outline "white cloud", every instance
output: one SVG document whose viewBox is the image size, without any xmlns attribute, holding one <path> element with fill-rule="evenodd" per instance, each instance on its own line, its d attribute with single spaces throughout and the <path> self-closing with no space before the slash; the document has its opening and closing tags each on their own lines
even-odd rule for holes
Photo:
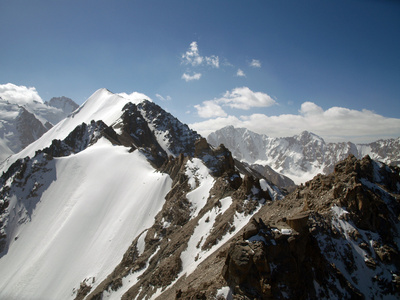
<svg viewBox="0 0 400 300">
<path fill-rule="evenodd" d="M 181 78 L 185 80 L 186 82 L 195 80 L 199 80 L 200 79 L 202 74 L 200 73 L 195 73 L 192 75 L 190 75 L 186 73 L 184 73 Z"/>
<path fill-rule="evenodd" d="M 42 103 L 43 103 L 43 101 L 34 87 L 18 86 L 11 83 L 6 83 L 8 84 L 1 84 L 0 87 L 0 97 L 12 103 L 14 103 L 20 105 L 24 105 L 28 103 L 33 103 L 31 102 L 36 101 Z"/>
<path fill-rule="evenodd" d="M 207 56 L 204 57 L 200 55 L 198 48 L 197 42 L 193 41 L 190 45 L 188 50 L 181 56 L 182 62 L 183 64 L 195 66 L 205 65 L 209 65 L 216 68 L 219 68 L 219 57 L 215 55 Z"/>
<path fill-rule="evenodd" d="M 159 94 L 155 94 L 155 95 L 159 100 L 164 101 L 170 101 L 171 99 L 171 97 L 167 95 L 168 96 L 164 97 L 163 96 Z"/>
<path fill-rule="evenodd" d="M 328 142 L 350 141 L 358 143 L 368 143 L 383 138 L 395 138 L 400 136 L 400 119 L 392 118 L 387 118 L 365 109 L 360 111 L 341 107 L 332 107 L 326 110 L 311 102 L 304 102 L 301 106 L 298 114 L 285 114 L 274 116 L 267 116 L 263 114 L 254 114 L 247 116 L 242 116 L 239 118 L 232 116 L 221 117 L 191 124 L 190 126 L 204 136 L 216 130 L 228 125 L 233 125 L 236 127 L 244 127 L 256 132 L 273 137 L 293 136 L 305 130 L 310 131 L 322 137 Z"/>
<path fill-rule="evenodd" d="M 133 92 L 130 94 L 128 94 L 124 92 L 122 93 L 118 93 L 118 95 L 122 97 L 130 100 L 134 102 L 136 102 L 145 99 L 151 101 L 152 101 L 152 99 L 146 95 L 142 93 L 138 92 Z"/>
<path fill-rule="evenodd" d="M 259 68 L 261 67 L 261 63 L 260 60 L 252 59 L 251 63 L 250 61 L 250 66 L 252 67 Z"/>
<path fill-rule="evenodd" d="M 211 100 L 204 101 L 201 105 L 196 105 L 195 107 L 197 110 L 199 116 L 204 118 L 219 117 L 226 116 L 226 114 L 223 110 L 221 106 L 226 106 L 238 109 L 247 110 L 253 107 L 267 107 L 276 104 L 275 100 L 274 100 L 268 95 L 264 93 L 260 92 L 254 92 L 247 87 L 239 87 L 241 88 L 236 88 L 231 91 L 227 91 L 222 98 Z"/>
<path fill-rule="evenodd" d="M 227 91 L 222 98 L 214 100 L 218 103 L 222 103 L 224 105 L 234 108 L 246 110 L 250 109 L 252 107 L 267 107 L 276 104 L 276 101 L 271 98 L 268 94 L 260 92 L 254 92 L 247 87 L 239 87 L 241 88 L 236 88 L 231 91 Z"/>
<path fill-rule="evenodd" d="M 200 105 L 196 105 L 194 106 L 197 110 L 199 116 L 203 118 L 223 117 L 227 116 L 226 112 L 223 110 L 221 106 L 216 103 L 214 103 L 216 102 L 212 100 L 210 101 L 205 101 Z"/>
<path fill-rule="evenodd" d="M 239 68 L 237 71 L 236 76 L 241 77 L 246 77 L 245 73 Z"/>
</svg>

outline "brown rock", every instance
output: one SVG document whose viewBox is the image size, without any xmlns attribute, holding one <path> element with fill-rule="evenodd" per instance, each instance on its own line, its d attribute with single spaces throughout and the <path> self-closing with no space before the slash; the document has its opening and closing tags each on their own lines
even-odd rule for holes
<svg viewBox="0 0 400 300">
<path fill-rule="evenodd" d="M 246 240 L 247 240 L 251 237 L 257 234 L 258 234 L 260 228 L 258 223 L 253 217 L 244 229 L 243 235 L 243 239 Z"/>
<path fill-rule="evenodd" d="M 302 212 L 295 215 L 291 217 L 287 217 L 286 222 L 289 226 L 295 230 L 300 233 L 307 232 L 308 230 L 308 226 L 307 224 L 309 216 L 309 212 L 307 210 L 306 212 Z"/>
</svg>

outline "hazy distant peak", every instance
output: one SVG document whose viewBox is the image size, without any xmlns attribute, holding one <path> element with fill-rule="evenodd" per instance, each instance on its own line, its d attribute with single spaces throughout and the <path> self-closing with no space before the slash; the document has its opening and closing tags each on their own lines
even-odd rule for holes
<svg viewBox="0 0 400 300">
<path fill-rule="evenodd" d="M 314 141 L 318 141 L 322 143 L 325 143 L 324 139 L 321 137 L 311 132 L 307 131 L 303 131 L 298 135 L 295 136 L 295 138 L 302 142 L 309 143 L 307 142 Z"/>
</svg>

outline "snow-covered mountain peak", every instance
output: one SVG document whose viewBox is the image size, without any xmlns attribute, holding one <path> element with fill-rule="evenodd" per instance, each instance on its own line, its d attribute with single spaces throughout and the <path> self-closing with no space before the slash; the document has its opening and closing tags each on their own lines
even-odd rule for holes
<svg viewBox="0 0 400 300">
<path fill-rule="evenodd" d="M 298 140 L 301 144 L 306 145 L 310 143 L 314 143 L 325 144 L 325 142 L 323 138 L 311 132 L 307 131 L 302 131 L 298 136 L 297 134 L 294 138 Z"/>
</svg>

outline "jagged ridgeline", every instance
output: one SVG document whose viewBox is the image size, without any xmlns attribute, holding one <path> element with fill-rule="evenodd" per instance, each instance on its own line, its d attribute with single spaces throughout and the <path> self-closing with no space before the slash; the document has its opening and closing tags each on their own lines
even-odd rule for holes
<svg viewBox="0 0 400 300">
<path fill-rule="evenodd" d="M 127 99 L 103 89 L 96 92 L 77 110 L 19 153 L 3 162 L 0 195 L 0 298 L 11 299 L 113 299 L 175 298 L 175 286 L 185 282 L 202 265 L 243 228 L 259 209 L 274 200 L 281 199 L 285 193 L 258 173 L 235 161 L 225 146 L 211 147 L 204 139 L 154 103 L 141 99 Z M 216 276 L 204 272 L 203 278 L 208 278 L 223 287 L 227 284 L 215 269 Z M 209 291 L 216 295 L 216 290 Z"/>
<path fill-rule="evenodd" d="M 355 144 L 351 142 L 327 143 L 320 137 L 310 132 L 304 131 L 300 134 L 292 137 L 271 137 L 253 132 L 244 128 L 235 128 L 232 126 L 228 126 L 211 133 L 207 138 L 210 144 L 214 145 L 218 145 L 222 143 L 233 153 L 234 158 L 246 163 L 252 168 L 266 176 L 271 176 L 271 179 L 283 186 L 290 187 L 291 183 L 289 178 L 296 182 L 296 184 L 300 184 L 310 180 L 319 173 L 326 174 L 333 172 L 335 165 L 340 161 L 344 160 L 351 154 L 360 159 L 367 155 L 376 160 L 381 161 L 389 165 L 395 165 L 400 166 L 400 138 L 394 139 L 379 140 L 375 142 L 367 144 Z M 272 174 L 276 172 L 279 174 Z"/>
</svg>

